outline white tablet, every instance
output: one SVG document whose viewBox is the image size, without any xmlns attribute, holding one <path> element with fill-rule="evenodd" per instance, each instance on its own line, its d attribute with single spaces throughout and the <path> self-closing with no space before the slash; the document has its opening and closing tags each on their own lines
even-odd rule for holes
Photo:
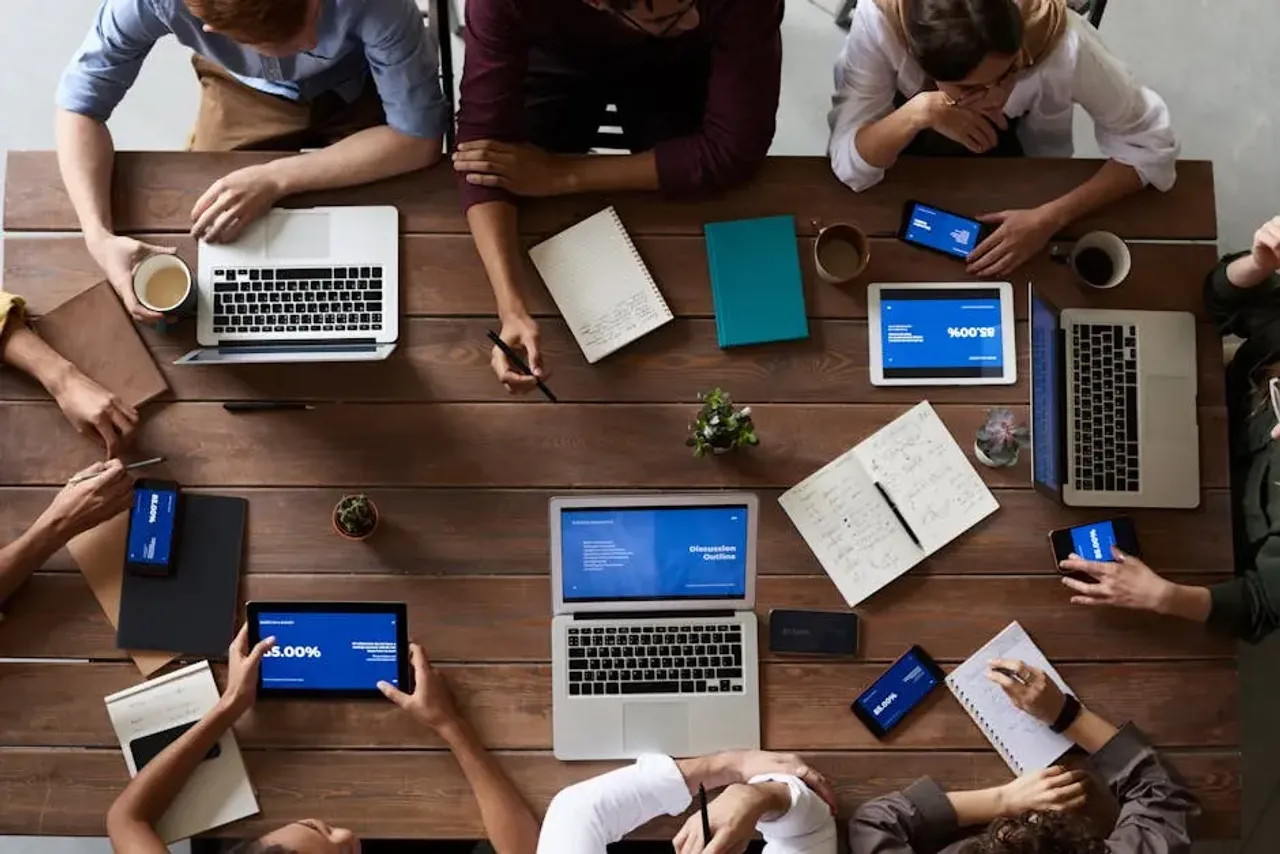
<svg viewBox="0 0 1280 854">
<path fill-rule="evenodd" d="M 868 289 L 869 341 L 871 384 L 881 386 L 993 385 L 1015 383 L 1017 366 L 1012 289 L 1008 282 L 968 282 L 964 283 L 874 283 Z"/>
</svg>

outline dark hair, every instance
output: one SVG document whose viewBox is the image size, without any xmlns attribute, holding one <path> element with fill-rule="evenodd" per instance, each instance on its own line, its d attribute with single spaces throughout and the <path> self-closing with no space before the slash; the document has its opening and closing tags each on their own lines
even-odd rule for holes
<svg viewBox="0 0 1280 854">
<path fill-rule="evenodd" d="M 1023 25 L 1021 13 L 1014 0 L 907 0 L 905 27 L 908 48 L 926 73 L 935 81 L 950 82 L 961 80 L 974 71 L 987 55 L 993 53 L 1011 56 L 1017 54 L 1022 45 Z"/>
<path fill-rule="evenodd" d="M 642 3 L 652 12 L 652 0 L 602 0 L 603 4 L 611 11 L 617 13 L 625 13 L 630 11 Z"/>
<path fill-rule="evenodd" d="M 295 854 L 297 853 L 283 845 L 273 843 L 264 843 L 260 837 L 240 842 L 227 851 L 226 854 Z"/>
<path fill-rule="evenodd" d="M 185 0 L 190 11 L 206 25 L 238 42 L 253 44 L 280 44 L 297 37 L 307 22 L 310 6 L 307 0 Z"/>
<path fill-rule="evenodd" d="M 1095 835 L 1086 818 L 1077 814 L 1061 812 L 1028 812 L 1013 818 L 999 819 L 991 824 L 983 834 L 971 840 L 963 850 L 963 854 L 1107 854 L 1106 842 Z"/>
</svg>

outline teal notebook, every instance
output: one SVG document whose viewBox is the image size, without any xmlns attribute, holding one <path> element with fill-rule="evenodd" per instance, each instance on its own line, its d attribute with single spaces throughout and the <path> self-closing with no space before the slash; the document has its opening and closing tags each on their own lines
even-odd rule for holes
<svg viewBox="0 0 1280 854">
<path fill-rule="evenodd" d="M 706 224 L 704 228 L 719 342 L 721 348 L 806 338 L 809 334 L 797 244 L 794 216 L 788 215 Z"/>
</svg>

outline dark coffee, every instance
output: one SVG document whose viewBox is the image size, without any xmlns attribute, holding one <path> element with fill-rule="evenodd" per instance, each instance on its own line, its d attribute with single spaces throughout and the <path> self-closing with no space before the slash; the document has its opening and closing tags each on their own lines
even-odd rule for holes
<svg viewBox="0 0 1280 854">
<path fill-rule="evenodd" d="M 1102 287 L 1108 284 L 1111 280 L 1115 270 L 1114 263 L 1108 253 L 1099 248 L 1091 247 L 1082 250 L 1076 255 L 1074 265 L 1077 272 L 1085 281 L 1096 287 Z"/>
</svg>

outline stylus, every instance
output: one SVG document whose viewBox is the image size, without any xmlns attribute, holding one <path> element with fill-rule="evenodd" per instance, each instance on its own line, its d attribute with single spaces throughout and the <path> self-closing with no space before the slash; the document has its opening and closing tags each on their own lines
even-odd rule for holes
<svg viewBox="0 0 1280 854">
<path fill-rule="evenodd" d="M 161 463 L 165 461 L 165 457 L 156 457 L 129 464 L 123 467 L 125 471 L 129 471 Z M 96 471 L 75 476 L 68 481 L 68 485 L 73 485 L 98 476 L 103 471 Z"/>
<path fill-rule="evenodd" d="M 913 543 L 919 548 L 923 549 L 922 544 L 904 517 L 895 503 L 884 488 L 879 482 L 875 482 L 874 486 L 881 495 L 891 510 L 898 521 L 902 526 Z"/>
</svg>

